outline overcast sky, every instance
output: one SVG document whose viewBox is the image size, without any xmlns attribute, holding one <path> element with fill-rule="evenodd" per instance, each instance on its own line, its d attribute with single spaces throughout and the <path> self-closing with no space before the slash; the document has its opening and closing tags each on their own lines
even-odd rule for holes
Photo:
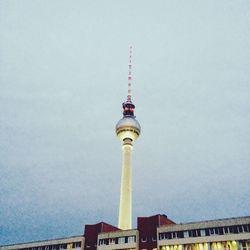
<svg viewBox="0 0 250 250">
<path fill-rule="evenodd" d="M 163 213 L 176 222 L 185 222 L 250 215 L 250 72 L 250 0 L 188 0 L 159 0 L 155 1 L 143 0 L 68 1 L 60 0 L 0 0 L 0 205 L 0 244 L 39 240 L 83 234 L 84 225 L 102 221 L 117 225 L 121 169 L 121 144 L 115 135 L 115 124 L 122 117 L 121 106 L 126 97 L 129 45 L 133 44 L 133 101 L 136 106 L 136 116 L 142 127 L 141 137 L 135 143 L 133 153 L 133 226 L 136 227 L 136 216 L 148 216 Z"/>
</svg>

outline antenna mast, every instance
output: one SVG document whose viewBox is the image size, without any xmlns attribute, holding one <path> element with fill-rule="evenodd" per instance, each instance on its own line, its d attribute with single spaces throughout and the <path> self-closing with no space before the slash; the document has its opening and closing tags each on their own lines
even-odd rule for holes
<svg viewBox="0 0 250 250">
<path fill-rule="evenodd" d="M 130 46 L 129 51 L 129 62 L 128 67 L 129 65 L 128 80 L 128 92 L 127 101 L 130 102 L 131 102 L 131 91 L 132 75 L 132 46 Z"/>
</svg>

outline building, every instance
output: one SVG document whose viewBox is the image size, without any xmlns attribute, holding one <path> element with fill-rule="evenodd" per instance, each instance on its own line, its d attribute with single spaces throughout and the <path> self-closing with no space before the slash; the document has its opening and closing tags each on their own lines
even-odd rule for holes
<svg viewBox="0 0 250 250">
<path fill-rule="evenodd" d="M 109 224 L 102 222 L 92 225 L 85 225 L 84 236 L 84 249 L 92 250 L 96 250 L 97 249 L 98 235 L 102 233 L 113 232 L 119 230 L 118 228 Z"/>
<path fill-rule="evenodd" d="M 241 217 L 239 218 L 235 218 L 225 219 L 206 221 L 196 222 L 185 224 L 180 224 L 164 226 L 158 227 L 157 231 L 158 239 L 158 249 L 161 250 L 250 250 L 250 217 Z"/>
<path fill-rule="evenodd" d="M 84 248 L 84 236 L 72 236 L 74 237 L 69 237 L 58 239 L 40 241 L 25 243 L 16 244 L 4 246 L 0 246 L 0 250 L 12 250 L 16 249 L 29 250 L 57 250 L 64 249 L 83 250 Z"/>
<path fill-rule="evenodd" d="M 165 215 L 156 215 L 148 217 L 139 217 L 137 220 L 137 228 L 126 230 L 122 230 L 109 224 L 102 222 L 92 225 L 85 225 L 84 235 L 59 239 L 9 245 L 5 246 L 0 246 L 0 250 L 61 250 L 65 249 L 80 250 L 250 250 L 250 216 L 197 222 L 176 224 Z"/>
<path fill-rule="evenodd" d="M 108 233 L 103 233 L 99 234 L 98 239 L 98 246 L 97 250 L 107 250 L 124 249 L 128 250 L 128 249 L 132 250 L 145 249 L 157 249 L 157 228 L 163 225 L 174 224 L 173 220 L 168 219 L 166 215 L 154 215 L 156 216 L 144 217 L 138 217 L 137 222 L 137 228 L 129 230 L 122 230 L 114 232 Z"/>
</svg>

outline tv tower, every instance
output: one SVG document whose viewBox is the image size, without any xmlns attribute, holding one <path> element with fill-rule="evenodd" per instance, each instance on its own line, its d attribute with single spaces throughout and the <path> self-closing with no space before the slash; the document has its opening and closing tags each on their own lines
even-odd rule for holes
<svg viewBox="0 0 250 250">
<path fill-rule="evenodd" d="M 118 227 L 124 230 L 132 228 L 132 166 L 131 161 L 132 157 L 133 141 L 139 137 L 141 129 L 139 122 L 135 119 L 134 112 L 135 106 L 132 102 L 131 90 L 132 74 L 132 46 L 130 46 L 129 60 L 128 87 L 128 91 L 127 100 L 122 104 L 123 110 L 123 118 L 119 120 L 116 126 L 116 133 L 118 137 L 122 142 L 122 171 L 121 182 L 120 197 L 119 212 Z"/>
</svg>

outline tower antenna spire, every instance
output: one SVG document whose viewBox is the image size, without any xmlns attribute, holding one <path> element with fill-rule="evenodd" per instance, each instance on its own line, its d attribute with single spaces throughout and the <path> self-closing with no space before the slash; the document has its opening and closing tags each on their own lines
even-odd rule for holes
<svg viewBox="0 0 250 250">
<path fill-rule="evenodd" d="M 131 91 L 132 75 L 132 45 L 130 45 L 129 50 L 129 57 L 128 72 L 128 90 L 127 101 L 130 102 L 131 102 L 131 96 L 132 98 Z"/>
</svg>

